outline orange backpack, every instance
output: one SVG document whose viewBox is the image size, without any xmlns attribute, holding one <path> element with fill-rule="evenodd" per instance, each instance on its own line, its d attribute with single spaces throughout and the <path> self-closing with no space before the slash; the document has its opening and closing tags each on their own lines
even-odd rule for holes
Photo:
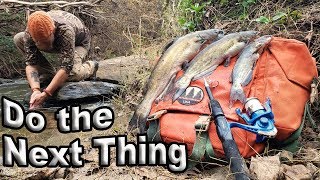
<svg viewBox="0 0 320 180">
<path fill-rule="evenodd" d="M 275 119 L 275 125 L 278 131 L 275 141 L 285 141 L 301 126 L 304 107 L 309 97 L 310 85 L 314 77 L 317 77 L 317 70 L 315 60 L 311 55 L 304 43 L 296 40 L 274 37 L 258 60 L 254 71 L 252 80 L 244 89 L 247 97 L 257 97 L 263 103 L 270 98 Z M 171 98 L 153 105 L 150 113 L 148 135 L 149 140 L 158 141 L 163 141 L 167 143 L 175 142 L 186 143 L 189 156 L 193 151 L 193 147 L 199 137 L 195 130 L 195 122 L 203 115 L 210 115 L 210 110 L 208 104 L 209 100 L 204 85 L 203 78 L 192 82 L 189 87 L 197 87 L 201 89 L 203 94 L 203 98 L 199 103 L 192 105 L 184 105 L 177 101 L 172 103 Z M 233 122 L 245 123 L 235 112 L 236 108 L 244 109 L 244 105 L 238 101 L 229 109 L 229 104 L 231 84 L 229 80 L 237 58 L 235 56 L 228 67 L 221 65 L 210 75 L 205 78 L 211 82 L 218 81 L 219 85 L 215 88 L 211 88 L 214 97 L 219 101 L 228 121 Z M 255 143 L 256 135 L 252 133 L 239 128 L 232 128 L 232 132 L 234 139 L 238 146 L 240 153 L 243 157 L 247 158 L 263 151 L 266 145 L 265 143 Z M 211 122 L 208 131 L 208 141 L 204 148 L 208 150 L 212 149 L 214 152 L 207 152 L 210 156 L 219 157 L 224 157 L 224 152 L 216 131 L 215 123 Z M 182 75 L 183 71 L 178 73 L 177 77 Z"/>
</svg>

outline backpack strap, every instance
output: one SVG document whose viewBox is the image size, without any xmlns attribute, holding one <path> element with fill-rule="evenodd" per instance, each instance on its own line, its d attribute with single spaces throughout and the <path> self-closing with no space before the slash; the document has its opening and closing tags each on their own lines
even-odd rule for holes
<svg viewBox="0 0 320 180">
<path fill-rule="evenodd" d="M 196 138 L 195 141 L 193 148 L 192 153 L 189 157 L 188 164 L 188 169 L 189 169 L 193 167 L 202 161 L 203 158 L 208 159 L 214 157 L 214 151 L 210 140 L 209 137 L 208 131 L 211 120 L 211 116 L 207 116 L 203 115 L 199 117 L 199 118 L 195 123 Z"/>
<path fill-rule="evenodd" d="M 311 102 L 308 101 L 305 106 L 304 114 L 303 119 L 303 120 L 307 119 L 309 122 L 313 130 L 316 131 L 318 130 L 317 124 L 316 123 L 312 116 L 311 111 Z"/>
<path fill-rule="evenodd" d="M 156 120 L 149 121 L 149 127 L 147 131 L 147 135 L 149 143 L 150 142 L 161 142 L 162 140 L 160 133 L 159 119 L 158 121 L 158 119 Z"/>
<path fill-rule="evenodd" d="M 213 148 L 211 142 L 209 138 L 208 130 L 211 122 L 211 117 L 209 116 L 203 115 L 198 117 L 200 118 L 195 122 L 196 138 L 193 148 L 192 153 L 189 157 L 188 160 L 188 169 L 192 168 L 198 164 L 204 160 L 202 159 L 211 160 L 215 157 L 215 156 Z M 164 114 L 168 112 L 166 111 L 160 111 L 148 117 L 149 127 L 147 131 L 148 141 L 155 142 L 161 142 L 162 140 L 160 132 L 159 118 Z"/>
<path fill-rule="evenodd" d="M 167 113 L 167 110 L 161 110 L 149 116 L 147 120 L 149 123 L 149 127 L 147 131 L 148 141 L 153 142 L 161 142 L 162 140 L 160 133 L 160 131 L 159 118 L 163 115 Z"/>
</svg>

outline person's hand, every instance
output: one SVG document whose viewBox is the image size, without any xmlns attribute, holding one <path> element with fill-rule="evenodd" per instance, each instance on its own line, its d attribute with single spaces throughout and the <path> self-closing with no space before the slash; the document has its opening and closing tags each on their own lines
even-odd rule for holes
<svg viewBox="0 0 320 180">
<path fill-rule="evenodd" d="M 29 109 L 31 110 L 39 107 L 43 104 L 48 97 L 48 95 L 44 92 L 41 93 L 40 91 L 35 91 L 31 96 L 30 101 L 30 105 Z"/>
<path fill-rule="evenodd" d="M 36 90 L 34 91 L 33 92 L 31 96 L 30 95 L 30 99 L 29 103 L 30 105 L 35 101 L 35 97 L 40 94 L 41 94 L 41 91 L 40 90 Z"/>
</svg>

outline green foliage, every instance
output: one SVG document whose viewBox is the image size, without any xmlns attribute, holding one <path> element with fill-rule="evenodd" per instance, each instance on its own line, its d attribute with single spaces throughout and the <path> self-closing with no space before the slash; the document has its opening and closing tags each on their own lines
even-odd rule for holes
<svg viewBox="0 0 320 180">
<path fill-rule="evenodd" d="M 256 18 L 254 13 L 249 13 L 250 10 L 255 10 L 251 7 L 258 7 L 257 0 L 214 0 L 209 1 L 191 0 L 180 0 L 179 7 L 181 13 L 178 22 L 181 27 L 188 32 L 192 31 L 201 30 L 203 24 L 202 24 L 206 10 L 211 9 L 208 7 L 215 7 L 211 8 L 218 11 L 225 11 L 226 13 L 221 17 L 219 17 L 219 13 L 210 14 L 211 22 L 215 22 L 217 19 L 221 18 L 225 19 L 225 18 L 244 21 L 250 20 L 249 18 L 255 17 L 254 21 L 263 24 L 282 25 L 286 25 L 291 22 L 299 20 L 303 14 L 298 10 L 293 10 L 288 7 L 287 9 L 277 10 L 276 9 L 270 12 L 270 14 L 266 14 Z"/>
<path fill-rule="evenodd" d="M 286 19 L 287 14 L 283 12 L 279 12 L 274 16 L 272 17 L 272 21 L 276 21 L 284 19 Z"/>
<path fill-rule="evenodd" d="M 260 16 L 259 18 L 255 19 L 255 21 L 261 23 L 266 24 L 270 23 L 270 19 L 264 16 Z"/>
<path fill-rule="evenodd" d="M 15 69 L 21 69 L 24 64 L 22 61 L 21 55 L 20 53 L 15 46 L 13 40 L 13 38 L 14 37 L 2 35 L 0 32 L 0 77 L 5 78 L 10 78 L 13 76 L 17 75 L 17 70 Z"/>
<path fill-rule="evenodd" d="M 289 16 L 295 21 L 301 18 L 302 16 L 302 12 L 301 12 L 297 10 L 294 10 L 290 12 Z"/>
<path fill-rule="evenodd" d="M 295 21 L 301 18 L 302 14 L 297 10 L 291 11 L 287 10 L 289 11 L 286 13 L 282 12 L 278 12 L 273 16 L 269 18 L 265 16 L 260 16 L 259 18 L 255 19 L 255 21 L 263 24 L 267 24 L 271 23 L 276 24 L 283 24 L 287 23 L 289 19 Z"/>
<path fill-rule="evenodd" d="M 212 1 L 200 2 L 195 2 L 192 0 L 181 0 L 181 2 L 179 8 L 181 10 L 182 14 L 179 18 L 178 22 L 182 27 L 184 30 L 193 31 L 197 30 L 202 21 L 202 18 L 205 12 L 205 7 L 209 5 L 211 2 Z"/>
<path fill-rule="evenodd" d="M 228 4 L 228 0 L 220 0 L 219 4 L 220 2 L 220 5 L 227 5 Z"/>
<path fill-rule="evenodd" d="M 215 3 L 219 4 L 221 6 L 228 6 L 232 4 L 238 7 L 234 9 L 240 9 L 235 11 L 231 11 L 232 15 L 230 16 L 234 17 L 234 16 L 241 20 L 244 20 L 248 18 L 248 9 L 257 2 L 255 1 L 257 0 L 240 0 L 236 1 L 237 3 L 227 0 L 220 0 L 216 1 L 212 0 L 205 1 L 195 0 L 180 0 L 179 7 L 181 14 L 178 20 L 179 25 L 185 30 L 190 31 L 192 31 L 199 30 L 203 19 L 203 15 L 204 15 L 206 11 L 206 7 L 213 5 Z"/>
<path fill-rule="evenodd" d="M 242 20 L 243 20 L 247 18 L 248 14 L 248 8 L 252 5 L 256 3 L 256 0 L 238 0 L 239 4 L 241 4 L 243 10 L 241 15 L 238 17 Z"/>
<path fill-rule="evenodd" d="M 16 20 L 17 21 L 23 21 L 24 19 L 24 18 L 23 14 L 19 13 L 15 14 L 5 13 L 7 12 L 1 12 L 0 15 L 0 21 L 10 21 L 8 22 Z"/>
<path fill-rule="evenodd" d="M 13 37 L 9 36 L 6 36 L 0 35 L 0 52 L 3 52 L 12 53 L 16 51 L 16 48 L 13 41 Z"/>
</svg>

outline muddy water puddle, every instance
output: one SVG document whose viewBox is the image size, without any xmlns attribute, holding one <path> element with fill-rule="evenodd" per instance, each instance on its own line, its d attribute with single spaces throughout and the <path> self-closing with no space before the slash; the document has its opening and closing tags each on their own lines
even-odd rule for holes
<svg viewBox="0 0 320 180">
<path fill-rule="evenodd" d="M 28 148 L 34 145 L 38 145 L 45 146 L 53 145 L 57 146 L 62 145 L 69 145 L 70 142 L 77 138 L 83 139 L 91 137 L 95 134 L 99 133 L 99 131 L 74 133 L 70 133 L 64 134 L 59 132 L 57 128 L 57 122 L 54 117 L 54 113 L 62 106 L 68 105 L 70 104 L 62 104 L 60 107 L 42 108 L 38 110 L 44 114 L 47 122 L 45 130 L 40 133 L 33 133 L 29 131 L 24 127 L 18 130 L 6 128 L 0 125 L 0 135 L 6 134 L 15 137 L 24 137 L 28 139 Z M 27 103 L 24 103 L 25 94 L 30 91 L 26 81 L 24 80 L 16 80 L 12 83 L 2 84 L 0 86 L 0 97 L 4 96 L 9 98 L 18 102 L 27 110 Z M 94 109 L 101 106 L 107 106 L 111 107 L 110 101 L 104 101 L 99 100 L 95 101 L 91 101 L 86 104 L 77 104 L 81 105 L 81 109 L 88 109 L 92 111 Z M 2 137 L 0 140 L 0 156 L 2 156 Z M 0 116 L 0 120 L 2 124 L 2 116 Z M 1 110 L 1 106 L 0 113 L 2 114 Z"/>
</svg>

